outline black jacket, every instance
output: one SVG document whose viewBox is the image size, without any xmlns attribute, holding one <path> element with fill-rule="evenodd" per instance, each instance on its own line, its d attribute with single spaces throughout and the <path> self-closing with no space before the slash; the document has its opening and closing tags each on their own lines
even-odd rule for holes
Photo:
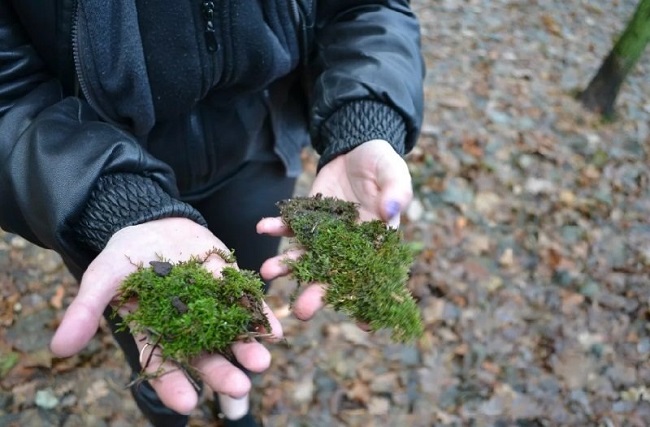
<svg viewBox="0 0 650 427">
<path fill-rule="evenodd" d="M 81 271 L 114 232 L 125 226 L 176 214 L 202 221 L 199 214 L 180 200 L 198 199 L 209 192 L 214 183 L 233 172 L 256 149 L 239 141 L 256 141 L 268 125 L 277 141 L 275 148 L 291 175 L 299 172 L 298 151 L 308 138 L 321 156 L 321 165 L 369 139 L 387 139 L 401 155 L 414 146 L 421 123 L 423 66 L 419 50 L 419 27 L 407 1 L 291 0 L 186 0 L 181 2 L 80 0 L 0 0 L 0 227 L 62 254 L 69 267 Z"/>
</svg>

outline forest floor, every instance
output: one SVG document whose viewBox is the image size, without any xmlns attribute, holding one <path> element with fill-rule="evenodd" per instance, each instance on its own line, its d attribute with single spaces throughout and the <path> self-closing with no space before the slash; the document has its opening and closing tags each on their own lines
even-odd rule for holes
<svg viewBox="0 0 650 427">
<path fill-rule="evenodd" d="M 648 426 L 650 417 L 650 51 L 646 53 L 624 85 L 617 102 L 617 120 L 608 123 L 584 111 L 572 95 L 590 80 L 637 4 L 632 0 L 564 1 L 413 0 L 412 4 L 422 22 L 423 52 L 427 63 L 425 124 L 418 147 L 408 156 L 417 193 L 401 224 L 407 240 L 421 244 L 409 285 L 422 311 L 427 333 L 416 345 L 393 345 L 384 333 L 368 335 L 342 316 L 326 309 L 309 323 L 292 318 L 286 305 L 293 285 L 284 281 L 274 284 L 268 301 L 281 318 L 290 346 L 272 345 L 273 366 L 256 378 L 252 404 L 267 426 Z M 56 254 L 34 247 L 21 238 L 0 231 L 0 426 L 146 426 L 124 385 L 129 381 L 123 358 L 104 325 L 83 353 L 68 359 L 53 359 L 47 344 L 77 288 Z M 213 426 L 208 397 L 192 416 L 191 426 Z M 304 192 L 314 167 L 309 160 L 299 191 Z"/>
</svg>

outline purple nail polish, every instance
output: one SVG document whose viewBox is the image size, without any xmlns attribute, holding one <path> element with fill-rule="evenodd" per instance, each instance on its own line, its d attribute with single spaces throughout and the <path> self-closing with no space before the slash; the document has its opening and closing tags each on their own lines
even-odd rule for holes
<svg viewBox="0 0 650 427">
<path fill-rule="evenodd" d="M 400 213 L 401 207 L 400 203 L 396 201 L 389 201 L 385 204 L 385 208 L 389 219 L 393 218 Z"/>
</svg>

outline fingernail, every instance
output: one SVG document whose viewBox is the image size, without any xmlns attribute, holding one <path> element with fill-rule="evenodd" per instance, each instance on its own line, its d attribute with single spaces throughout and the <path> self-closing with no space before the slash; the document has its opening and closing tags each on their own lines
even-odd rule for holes
<svg viewBox="0 0 650 427">
<path fill-rule="evenodd" d="M 392 200 L 387 202 L 386 201 L 385 208 L 389 219 L 393 218 L 400 213 L 401 209 L 401 206 L 399 202 Z"/>
</svg>

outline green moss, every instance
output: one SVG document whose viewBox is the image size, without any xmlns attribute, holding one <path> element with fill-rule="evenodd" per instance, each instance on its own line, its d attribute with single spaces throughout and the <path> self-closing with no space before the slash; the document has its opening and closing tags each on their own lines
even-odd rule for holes
<svg viewBox="0 0 650 427">
<path fill-rule="evenodd" d="M 270 326 L 263 310 L 263 283 L 255 273 L 227 266 L 223 269 L 221 278 L 216 278 L 201 265 L 209 255 L 216 254 L 230 262 L 234 262 L 234 256 L 218 250 L 212 250 L 202 259 L 196 258 L 174 264 L 164 261 L 152 261 L 149 267 L 141 266 L 124 280 L 120 289 L 120 307 L 132 299 L 137 299 L 137 308 L 123 317 L 123 328 L 129 328 L 134 333 L 147 333 L 150 337 L 149 342 L 158 346 L 164 359 L 172 361 L 186 368 L 190 359 L 204 352 L 214 352 L 231 356 L 229 348 L 234 341 L 257 336 L 262 328 L 270 332 Z"/>
<path fill-rule="evenodd" d="M 279 206 L 283 220 L 293 231 L 297 240 L 307 251 L 297 261 L 288 261 L 293 275 L 299 283 L 321 282 L 328 284 L 324 301 L 338 311 L 344 312 L 360 322 L 368 323 L 373 330 L 389 328 L 395 341 L 406 342 L 420 337 L 424 331 L 416 303 L 406 286 L 409 268 L 413 262 L 414 254 L 408 245 L 402 242 L 401 233 L 397 230 L 389 228 L 382 221 L 358 222 L 358 210 L 356 204 L 335 199 L 317 196 L 312 198 L 296 198 L 280 202 Z"/>
<path fill-rule="evenodd" d="M 390 328 L 395 341 L 409 341 L 421 336 L 423 329 L 416 302 L 405 286 L 414 252 L 402 239 L 400 232 L 386 227 L 381 221 L 358 223 L 358 210 L 355 204 L 330 198 L 294 198 L 279 203 L 282 217 L 306 251 L 300 259 L 290 262 L 295 277 L 299 283 L 323 282 L 329 284 L 325 297 L 326 303 L 377 330 Z M 118 306 L 125 306 L 128 302 L 137 301 L 137 307 L 123 317 L 122 328 L 148 335 L 150 343 L 159 349 L 163 359 L 171 361 L 191 374 L 190 360 L 204 352 L 217 353 L 232 359 L 230 345 L 237 341 L 262 336 L 264 331 L 270 331 L 270 326 L 263 309 L 263 283 L 256 273 L 227 266 L 223 269 L 221 278 L 216 278 L 202 266 L 208 256 L 217 255 L 230 264 L 236 261 L 233 254 L 214 248 L 202 258 L 194 257 L 185 262 L 171 263 L 162 259 L 151 261 L 148 266 L 140 265 L 121 285 Z M 157 377 L 163 373 L 149 374 Z"/>
</svg>

